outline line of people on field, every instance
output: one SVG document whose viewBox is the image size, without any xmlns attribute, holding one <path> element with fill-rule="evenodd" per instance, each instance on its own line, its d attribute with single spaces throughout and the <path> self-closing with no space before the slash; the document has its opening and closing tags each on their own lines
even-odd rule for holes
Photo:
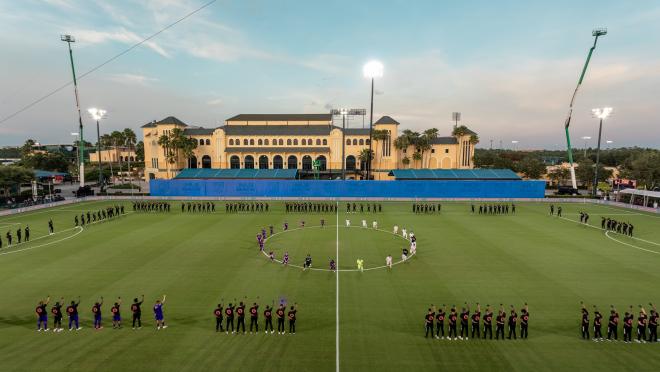
<svg viewBox="0 0 660 372">
<path fill-rule="evenodd" d="M 441 209 L 442 207 L 440 203 L 434 204 L 436 203 L 415 203 L 412 205 L 412 209 L 413 213 L 418 214 L 430 214 L 441 213 Z"/>
<path fill-rule="evenodd" d="M 216 322 L 215 328 L 216 332 L 224 332 L 228 335 L 231 329 L 231 334 L 246 333 L 245 319 L 246 313 L 246 305 L 243 301 L 237 302 L 235 298 L 233 303 L 230 302 L 226 307 L 221 301 L 213 311 Z M 274 315 L 277 320 L 278 334 L 285 334 L 285 316 L 289 322 L 289 334 L 296 334 L 296 321 L 298 305 L 294 303 L 287 312 L 287 304 L 285 300 L 281 300 L 278 308 L 274 309 L 275 302 L 273 299 L 272 306 L 268 304 L 263 312 L 264 320 L 264 334 L 275 333 L 272 321 Z M 255 301 L 248 311 L 250 318 L 249 334 L 259 333 L 259 304 Z M 226 323 L 223 329 L 223 319 Z M 236 327 L 234 330 L 235 321 L 236 319 Z"/>
<path fill-rule="evenodd" d="M 352 202 L 354 203 L 346 203 L 346 213 L 357 213 L 359 209 L 359 213 L 364 213 L 365 211 L 368 213 L 382 213 L 382 204 L 378 203 L 359 203 Z"/>
<path fill-rule="evenodd" d="M 27 243 L 30 239 L 30 228 L 27 224 L 24 228 L 19 227 L 16 231 L 16 236 L 17 240 L 16 244 L 21 244 L 23 241 Z M 7 242 L 7 247 L 11 247 L 13 243 L 13 236 L 11 231 L 7 231 L 5 235 Z M 0 250 L 3 246 L 2 238 L 0 235 Z M 23 239 L 24 236 L 24 241 Z"/>
<path fill-rule="evenodd" d="M 623 222 L 619 221 L 609 218 L 601 217 L 601 229 L 614 232 L 632 237 L 633 235 L 634 225 L 628 222 Z"/>
<path fill-rule="evenodd" d="M 230 203 L 225 203 L 225 212 L 228 213 L 251 212 L 269 212 L 269 203 L 265 202 L 234 202 Z M 213 208 L 214 211 L 214 205 Z"/>
<path fill-rule="evenodd" d="M 139 202 L 133 202 L 133 212 L 170 212 L 171 208 L 171 204 L 167 202 L 157 201 L 143 201 Z"/>
<path fill-rule="evenodd" d="M 307 202 L 285 202 L 285 212 L 288 213 L 335 213 L 337 210 L 337 203 L 329 203 Z"/>
<path fill-rule="evenodd" d="M 593 305 L 593 320 L 592 324 L 593 334 L 593 338 L 590 337 L 590 329 L 589 312 L 585 304 L 581 301 L 581 334 L 583 339 L 597 341 L 618 341 L 618 330 L 620 319 L 619 313 L 613 305 L 610 305 L 610 313 L 607 325 L 607 338 L 605 339 L 602 334 L 603 316 L 598 309 L 596 305 Z M 659 314 L 654 304 L 649 303 L 650 308 L 650 316 L 641 304 L 639 308 L 638 316 L 636 321 L 637 343 L 658 342 L 658 337 L 657 333 Z M 629 310 L 625 312 L 623 320 L 623 342 L 632 342 L 633 337 L 632 333 L 635 326 L 635 313 L 631 304 Z"/>
<path fill-rule="evenodd" d="M 74 216 L 74 226 L 85 226 L 85 224 L 95 223 L 95 222 L 113 218 L 117 216 L 121 215 L 125 213 L 124 206 L 110 206 L 100 210 L 94 211 L 89 211 L 80 214 L 80 219 L 78 215 Z"/>
<path fill-rule="evenodd" d="M 80 317 L 78 308 L 80 304 L 80 296 L 76 300 L 72 300 L 65 308 L 65 312 L 68 318 L 68 327 L 69 331 L 75 330 L 78 331 L 82 329 L 80 322 Z M 44 300 L 40 300 L 35 310 L 37 318 L 37 331 L 49 331 L 48 320 L 48 310 L 47 306 L 50 301 L 50 295 Z M 63 297 L 50 308 L 50 312 L 53 317 L 53 332 L 60 332 L 64 330 L 62 323 L 64 315 L 62 308 L 66 305 Z M 132 329 L 134 330 L 142 328 L 141 316 L 142 314 L 141 307 L 144 301 L 144 295 L 142 295 L 140 300 L 136 297 L 130 307 L 132 315 Z M 157 299 L 153 307 L 154 316 L 157 330 L 167 328 L 164 319 L 163 308 L 166 298 L 165 294 L 162 299 Z M 102 307 L 104 303 L 102 295 L 93 305 L 91 309 L 93 320 L 93 329 L 98 330 L 103 329 L 102 320 Z M 113 329 L 118 329 L 122 328 L 121 306 L 122 302 L 121 297 L 118 298 L 111 308 Z"/>
<path fill-rule="evenodd" d="M 493 321 L 495 325 L 495 339 L 505 339 L 505 325 L 508 325 L 508 339 L 517 339 L 516 331 L 519 324 L 520 339 L 527 339 L 528 335 L 529 319 L 528 305 L 525 303 L 519 316 L 512 304 L 508 316 L 502 303 L 496 316 L 490 305 L 487 305 L 482 317 L 480 304 L 476 303 L 476 311 L 470 314 L 470 305 L 466 302 L 459 313 L 456 306 L 452 305 L 448 313 L 446 304 L 438 309 L 432 304 L 424 317 L 425 331 L 425 337 L 434 337 L 438 339 L 457 340 L 467 340 L 471 338 L 493 339 Z M 447 336 L 445 336 L 445 322 L 447 322 Z M 460 322 L 460 335 L 457 329 Z M 435 324 L 435 336 L 434 333 L 434 322 Z"/>
<path fill-rule="evenodd" d="M 556 216 L 558 217 L 562 217 L 562 206 L 557 206 L 556 211 Z M 550 215 L 555 215 L 555 208 L 554 204 L 550 204 L 549 209 L 550 211 Z"/>
<path fill-rule="evenodd" d="M 587 224 L 588 226 L 588 221 L 590 216 L 589 215 L 588 213 L 581 211 L 579 212 L 580 218 L 580 223 Z"/>
<path fill-rule="evenodd" d="M 487 204 L 479 205 L 478 210 L 478 215 L 479 214 L 495 215 L 506 214 L 515 214 L 516 210 L 516 205 L 512 203 L 510 204 Z M 471 206 L 471 212 L 473 213 L 477 212 L 477 209 L 473 203 Z"/>
<path fill-rule="evenodd" d="M 186 203 L 181 203 L 181 213 L 186 213 L 184 212 L 191 213 L 206 212 L 215 213 L 215 204 L 211 202 L 188 202 Z"/>
</svg>

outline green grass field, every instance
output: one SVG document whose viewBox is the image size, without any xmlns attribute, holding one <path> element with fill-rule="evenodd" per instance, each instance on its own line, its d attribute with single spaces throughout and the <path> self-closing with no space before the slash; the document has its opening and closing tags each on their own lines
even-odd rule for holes
<svg viewBox="0 0 660 372">
<path fill-rule="evenodd" d="M 176 201 L 170 213 L 131 213 L 116 220 L 72 230 L 74 214 L 99 209 L 108 202 L 89 202 L 0 218 L 0 233 L 4 244 L 0 254 L 0 370 L 230 370 L 263 371 L 292 370 L 327 371 L 336 370 L 336 305 L 339 309 L 339 358 L 341 370 L 404 371 L 410 370 L 549 371 L 582 370 L 643 371 L 660 370 L 660 344 L 631 344 L 582 341 L 579 334 L 580 300 L 606 311 L 613 303 L 622 315 L 628 306 L 660 301 L 660 220 L 657 216 L 623 209 L 585 204 L 563 204 L 565 220 L 549 216 L 546 203 L 519 203 L 516 215 L 482 216 L 471 214 L 466 203 L 444 203 L 441 215 L 414 215 L 408 203 L 383 203 L 383 214 L 345 214 L 342 202 L 338 214 L 285 214 L 282 204 L 272 203 L 270 213 L 225 214 L 223 204 L 218 202 L 216 214 L 182 214 Z M 429 304 L 461 305 L 465 302 L 517 307 L 530 303 L 530 339 L 513 341 L 478 340 L 454 341 L 424 339 L 423 319 Z M 222 297 L 227 302 L 246 297 L 250 303 L 258 296 L 262 311 L 266 304 L 283 298 L 298 303 L 297 335 L 229 335 L 216 333 L 212 311 Z M 255 234 L 272 224 L 278 233 L 287 220 L 292 230 L 272 237 L 265 246 L 280 258 L 284 250 L 290 253 L 292 263 L 300 265 L 307 252 L 313 256 L 315 267 L 325 269 L 339 247 L 339 269 L 354 269 L 356 258 L 364 258 L 366 269 L 383 265 L 387 253 L 398 261 L 406 242 L 390 233 L 394 224 L 413 230 L 418 238 L 417 256 L 389 271 L 384 269 L 355 272 L 304 271 L 270 262 L 258 249 Z M 36 332 L 35 305 L 49 294 L 51 299 L 81 297 L 80 313 L 84 329 L 78 332 Z M 609 237 L 599 230 L 575 223 L 579 209 L 590 212 L 592 226 L 604 215 L 634 223 L 637 240 L 616 235 Z M 146 295 L 143 319 L 147 325 L 137 332 L 130 329 L 130 312 L 126 302 L 142 294 Z M 32 228 L 32 242 L 7 248 L 5 232 L 27 224 Z M 170 328 L 156 332 L 151 309 L 156 298 L 166 294 L 165 316 Z M 113 331 L 110 321 L 110 304 L 118 295 L 123 298 L 124 329 Z M 92 330 L 91 305 L 100 296 L 105 296 L 103 331 Z M 343 227 L 346 217 L 357 227 L 363 217 L 370 222 L 376 218 L 382 231 Z M 57 234 L 47 237 L 47 220 L 53 218 Z M 308 225 L 305 229 L 295 229 L 303 218 Z M 316 227 L 322 217 L 330 227 Z"/>
</svg>

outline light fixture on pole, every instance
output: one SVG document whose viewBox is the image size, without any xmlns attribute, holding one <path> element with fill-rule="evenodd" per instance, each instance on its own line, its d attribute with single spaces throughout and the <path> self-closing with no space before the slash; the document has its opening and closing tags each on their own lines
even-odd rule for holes
<svg viewBox="0 0 660 372">
<path fill-rule="evenodd" d="M 97 151 L 98 159 L 99 175 L 98 180 L 99 186 L 101 191 L 103 191 L 103 179 L 102 166 L 101 155 L 100 134 L 100 130 L 99 121 L 105 117 L 107 112 L 108 111 L 96 108 L 89 108 L 88 112 L 92 118 L 96 121 L 97 133 Z"/>
<path fill-rule="evenodd" d="M 580 137 L 584 140 L 584 156 L 585 160 L 587 156 L 587 141 L 592 139 L 591 138 L 590 136 L 582 136 L 584 137 Z"/>
<path fill-rule="evenodd" d="M 602 128 L 603 120 L 609 117 L 613 110 L 611 107 L 606 107 L 602 108 L 598 108 L 592 109 L 593 116 L 599 119 L 599 123 L 598 142 L 597 147 L 595 168 L 594 175 L 594 180 L 592 194 L 593 197 L 596 197 L 597 192 L 598 178 L 599 158 L 600 146 L 601 142 Z"/>
<path fill-rule="evenodd" d="M 372 147 L 373 121 L 374 90 L 374 82 L 375 78 L 379 78 L 383 76 L 383 72 L 384 68 L 382 63 L 378 61 L 374 60 L 369 62 L 364 65 L 363 70 L 364 77 L 371 79 L 371 89 L 370 112 L 369 142 L 368 162 L 367 167 L 367 180 L 371 180 Z"/>
<path fill-rule="evenodd" d="M 606 143 L 608 146 L 609 149 L 611 147 L 608 145 L 612 145 L 614 141 L 610 140 L 606 140 Z"/>
<path fill-rule="evenodd" d="M 513 145 L 514 152 L 515 151 L 517 150 L 517 144 L 520 142 L 517 140 L 513 140 L 511 142 Z"/>
<path fill-rule="evenodd" d="M 77 81 L 74 64 L 72 51 L 71 44 L 75 42 L 75 38 L 70 35 L 61 35 L 61 41 L 67 42 L 68 46 L 74 86 L 74 91 L 79 121 L 80 146 L 79 147 L 79 179 L 80 187 L 83 187 L 85 182 L 84 177 L 84 145 L 83 128 L 82 117 L 80 107 L 78 90 L 77 85 Z"/>
</svg>

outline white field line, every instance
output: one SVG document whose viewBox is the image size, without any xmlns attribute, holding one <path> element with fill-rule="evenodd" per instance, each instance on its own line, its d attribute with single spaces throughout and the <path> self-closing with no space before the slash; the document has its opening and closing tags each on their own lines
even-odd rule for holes
<svg viewBox="0 0 660 372">
<path fill-rule="evenodd" d="M 660 252 L 655 251 L 639 247 L 632 244 L 627 243 L 616 239 L 609 235 L 612 232 L 610 231 L 606 231 L 605 235 L 610 239 L 622 244 L 629 246 L 633 248 L 651 253 L 658 254 L 660 254 Z"/>
<path fill-rule="evenodd" d="M 61 239 L 34 246 L 29 246 L 25 248 L 0 253 L 0 255 L 5 255 L 23 252 L 26 251 L 54 244 L 70 239 L 82 233 L 84 229 L 79 226 L 73 228 L 61 231 L 60 233 L 73 230 L 79 230 L 75 234 L 65 237 Z M 48 236 L 45 236 L 35 239 L 36 240 Z M 24 242 L 20 244 L 25 244 Z"/>
<path fill-rule="evenodd" d="M 578 221 L 572 220 L 568 218 L 564 217 L 558 217 L 564 220 L 576 223 L 585 226 L 598 230 L 606 232 L 607 237 L 611 239 L 613 239 L 608 235 L 607 234 L 608 232 L 613 234 L 622 235 L 623 235 L 616 232 L 602 229 L 600 227 L 586 224 L 588 225 L 583 224 Z M 633 239 L 658 246 L 660 246 L 660 243 L 655 242 L 636 237 L 624 235 L 624 236 L 629 237 L 627 238 Z M 653 252 L 655 251 L 651 251 L 649 252 Z"/>
<path fill-rule="evenodd" d="M 307 226 L 303 228 L 299 227 L 299 228 L 290 229 L 285 231 L 280 231 L 268 237 L 264 241 L 264 251 L 261 252 L 265 257 L 269 259 L 268 253 L 266 253 L 266 241 L 274 236 L 288 232 L 304 229 L 315 228 L 321 228 L 324 226 L 317 225 L 312 226 Z M 386 233 L 394 235 L 398 237 L 407 241 L 409 241 L 400 235 L 382 229 L 364 228 L 357 226 L 351 226 L 349 227 L 337 224 L 338 225 L 327 225 L 323 227 L 337 227 L 337 231 L 339 227 L 348 228 L 358 228 L 363 229 L 366 231 L 377 231 Z M 336 260 L 338 269 L 335 271 L 348 272 L 358 272 L 361 270 L 355 269 L 339 269 L 338 259 Z M 383 269 L 388 267 L 385 265 L 367 268 L 362 271 L 367 271 Z M 314 271 L 332 271 L 329 269 L 324 269 L 311 267 L 307 270 Z M 287 266 L 296 268 L 303 269 L 303 266 L 298 265 L 289 263 Z M 393 266 L 399 264 L 404 263 L 403 259 L 393 263 Z M 281 264 L 283 262 L 278 259 L 274 259 L 274 261 Z M 409 255 L 409 259 L 417 253 Z"/>
</svg>

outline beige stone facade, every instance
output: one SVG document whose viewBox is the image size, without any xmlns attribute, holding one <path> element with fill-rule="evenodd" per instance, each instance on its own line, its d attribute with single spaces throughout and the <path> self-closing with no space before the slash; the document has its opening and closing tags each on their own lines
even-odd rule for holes
<svg viewBox="0 0 660 372">
<path fill-rule="evenodd" d="M 299 169 L 303 175 L 311 172 L 313 161 L 318 160 L 320 164 L 319 173 L 325 178 L 335 178 L 340 176 L 344 157 L 347 178 L 360 179 L 366 176 L 366 162 L 360 161 L 360 153 L 369 147 L 369 128 L 348 128 L 342 130 L 341 119 L 328 114 L 274 114 L 270 115 L 242 114 L 226 120 L 224 125 L 216 128 L 193 127 L 171 116 L 157 122 L 148 123 L 142 127 L 144 140 L 145 162 L 145 179 L 172 178 L 183 168 L 217 168 L 221 169 L 236 168 Z M 400 150 L 395 147 L 395 140 L 400 134 L 400 123 L 385 115 L 374 123 L 373 130 L 385 130 L 390 134 L 386 139 L 372 141 L 374 156 L 372 163 L 373 178 L 380 180 L 391 179 L 387 175 L 390 170 L 399 168 L 468 169 L 473 167 L 474 144 L 470 142 L 470 133 L 462 136 L 437 137 L 432 141 L 430 149 L 424 153 L 420 160 L 412 160 L 416 150 L 413 146 Z M 160 136 L 171 133 L 174 128 L 183 129 L 183 134 L 198 142 L 191 158 L 178 157 L 172 164 L 167 164 L 165 149 L 158 144 Z M 409 159 L 409 163 L 404 165 L 404 158 Z"/>
</svg>

